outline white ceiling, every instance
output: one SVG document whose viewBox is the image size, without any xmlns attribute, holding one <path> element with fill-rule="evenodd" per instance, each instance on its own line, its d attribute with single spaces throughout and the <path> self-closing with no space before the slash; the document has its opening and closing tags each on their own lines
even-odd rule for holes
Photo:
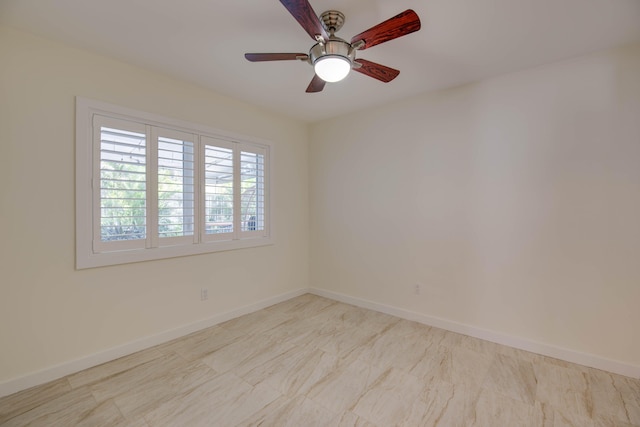
<svg viewBox="0 0 640 427">
<path fill-rule="evenodd" d="M 344 81 L 327 85 L 322 93 L 308 94 L 304 92 L 313 75 L 312 66 L 300 61 L 250 63 L 242 57 L 245 52 L 307 52 L 314 43 L 278 0 L 0 0 L 0 22 L 40 35 L 192 82 L 237 99 L 310 122 L 428 92 L 640 40 L 640 0 L 309 0 L 316 13 L 335 8 L 346 14 L 346 22 L 337 35 L 346 39 L 408 8 L 414 9 L 421 18 L 422 30 L 360 52 L 357 56 L 402 70 L 399 77 L 386 84 L 358 73 L 351 73 Z"/>
</svg>

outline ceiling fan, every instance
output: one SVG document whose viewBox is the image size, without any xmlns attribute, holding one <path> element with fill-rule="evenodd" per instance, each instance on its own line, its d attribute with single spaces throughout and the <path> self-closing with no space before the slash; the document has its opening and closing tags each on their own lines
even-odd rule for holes
<svg viewBox="0 0 640 427">
<path fill-rule="evenodd" d="M 326 11 L 319 16 L 315 13 L 308 0 L 279 0 L 316 43 L 311 48 L 308 54 L 304 53 L 246 53 L 245 58 L 252 62 L 288 60 L 299 60 L 307 62 L 314 66 L 315 74 L 305 92 L 311 93 L 322 91 L 326 82 L 336 82 L 346 77 L 351 69 L 384 82 L 390 82 L 399 75 L 400 71 L 386 66 L 362 59 L 356 59 L 356 51 L 365 49 L 392 40 L 419 30 L 421 26 L 419 17 L 413 10 L 409 9 L 351 38 L 350 43 L 334 35 L 344 24 L 345 17 L 343 13 L 333 10 Z"/>
</svg>

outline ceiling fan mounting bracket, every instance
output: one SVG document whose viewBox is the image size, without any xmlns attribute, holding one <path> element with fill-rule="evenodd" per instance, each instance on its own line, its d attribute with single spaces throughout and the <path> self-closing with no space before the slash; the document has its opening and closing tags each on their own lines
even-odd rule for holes
<svg viewBox="0 0 640 427">
<path fill-rule="evenodd" d="M 363 40 L 359 40 L 351 44 L 351 46 L 353 50 L 357 50 L 360 49 L 365 46 L 365 42 Z"/>
<path fill-rule="evenodd" d="M 329 10 L 324 12 L 320 15 L 320 19 L 325 30 L 331 35 L 341 29 L 344 23 L 345 19 L 345 15 L 341 12 L 334 10 Z"/>
</svg>

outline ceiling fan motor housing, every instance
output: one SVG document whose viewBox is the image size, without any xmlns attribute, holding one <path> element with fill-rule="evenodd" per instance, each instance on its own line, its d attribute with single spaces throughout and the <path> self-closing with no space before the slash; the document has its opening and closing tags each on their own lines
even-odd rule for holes
<svg viewBox="0 0 640 427">
<path fill-rule="evenodd" d="M 334 38 L 324 42 L 320 42 L 316 44 L 311 48 L 309 53 L 310 61 L 313 65 L 319 59 L 326 56 L 341 56 L 351 63 L 355 60 L 355 49 L 352 49 L 351 45 L 342 39 Z"/>
</svg>

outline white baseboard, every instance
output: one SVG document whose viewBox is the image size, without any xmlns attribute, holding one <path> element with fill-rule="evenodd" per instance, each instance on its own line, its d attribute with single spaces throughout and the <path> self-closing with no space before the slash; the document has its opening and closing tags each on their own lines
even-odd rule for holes
<svg viewBox="0 0 640 427">
<path fill-rule="evenodd" d="M 308 293 L 308 289 L 300 289 L 288 292 L 222 313 L 206 319 L 146 337 L 112 348 L 42 370 L 2 382 L 0 382 L 0 397 L 15 393 L 37 385 L 43 384 L 100 364 L 140 351 L 171 340 L 223 322 L 256 311 L 301 295 Z"/>
<path fill-rule="evenodd" d="M 470 325 L 414 312 L 400 308 L 334 292 L 322 289 L 310 288 L 307 292 L 320 296 L 364 308 L 373 310 L 409 320 L 504 345 L 542 355 L 614 373 L 633 378 L 640 378 L 640 366 L 630 364 L 594 355 L 518 337 L 480 328 Z"/>
</svg>

